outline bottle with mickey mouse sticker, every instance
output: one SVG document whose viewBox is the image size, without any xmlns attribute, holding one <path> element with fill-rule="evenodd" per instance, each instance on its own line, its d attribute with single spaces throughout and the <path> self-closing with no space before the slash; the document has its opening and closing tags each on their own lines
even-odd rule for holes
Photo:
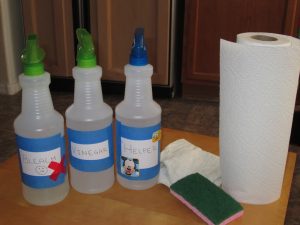
<svg viewBox="0 0 300 225">
<path fill-rule="evenodd" d="M 152 65 L 148 64 L 148 60 L 146 48 L 144 42 L 144 28 L 137 28 L 135 31 L 133 44 L 129 62 L 125 67 L 126 83 L 124 100 L 116 106 L 116 131 L 117 155 L 116 159 L 117 177 L 118 182 L 124 187 L 129 189 L 138 190 L 148 189 L 157 183 L 160 166 L 160 148 L 161 130 L 160 126 L 161 120 L 161 107 L 153 100 L 152 93 L 151 77 L 153 73 L 153 69 Z"/>
<path fill-rule="evenodd" d="M 19 156 L 23 196 L 28 202 L 35 205 L 49 205 L 54 204 L 64 199 L 68 193 L 69 187 L 66 165 L 64 131 L 64 120 L 61 114 L 54 110 L 49 88 L 50 80 L 50 74 L 44 71 L 43 61 L 45 54 L 43 50 L 38 45 L 37 36 L 32 34 L 28 36 L 26 43 L 26 47 L 21 57 L 25 72 L 18 77 L 22 88 L 22 107 L 21 112 L 14 122 L 14 126 Z"/>
</svg>

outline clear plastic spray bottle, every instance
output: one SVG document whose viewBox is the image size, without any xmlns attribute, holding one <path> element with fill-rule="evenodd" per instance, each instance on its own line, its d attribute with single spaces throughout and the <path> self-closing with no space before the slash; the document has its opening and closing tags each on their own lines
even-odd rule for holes
<svg viewBox="0 0 300 225">
<path fill-rule="evenodd" d="M 22 88 L 22 107 L 21 112 L 14 122 L 14 126 L 18 148 L 22 185 L 23 196 L 29 202 L 35 205 L 49 205 L 54 204 L 64 199 L 68 193 L 69 187 L 66 166 L 64 130 L 64 118 L 54 109 L 49 89 L 50 79 L 50 74 L 44 71 L 43 61 L 45 54 L 43 50 L 38 47 L 37 35 L 29 35 L 26 42 L 26 47 L 21 57 L 24 67 L 24 73 L 19 76 L 20 84 Z"/>
<path fill-rule="evenodd" d="M 67 130 L 69 142 L 70 170 L 71 184 L 74 189 L 82 193 L 91 194 L 103 192 L 111 187 L 114 182 L 114 157 L 112 133 L 112 116 L 113 112 L 111 108 L 103 102 L 103 99 L 100 79 L 102 75 L 102 68 L 96 64 L 96 57 L 91 35 L 84 29 L 77 29 L 78 46 L 77 53 L 77 66 L 73 68 L 73 76 L 75 80 L 75 85 L 74 102 L 66 111 Z"/>
<path fill-rule="evenodd" d="M 117 174 L 117 180 L 122 186 L 129 189 L 140 190 L 147 189 L 153 186 L 157 183 L 158 175 L 160 167 L 160 163 L 161 115 L 161 107 L 153 100 L 152 93 L 151 77 L 153 73 L 153 69 L 152 65 L 148 64 L 148 60 L 147 53 L 144 41 L 144 31 L 141 27 L 135 31 L 133 44 L 129 62 L 124 69 L 126 77 L 125 97 L 123 101 L 117 105 L 116 109 L 117 145 L 117 156 L 116 160 Z"/>
</svg>

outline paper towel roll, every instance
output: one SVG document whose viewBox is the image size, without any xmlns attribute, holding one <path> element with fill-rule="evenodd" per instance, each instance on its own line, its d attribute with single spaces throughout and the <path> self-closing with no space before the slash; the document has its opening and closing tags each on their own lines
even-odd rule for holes
<svg viewBox="0 0 300 225">
<path fill-rule="evenodd" d="M 295 101 L 300 68 L 300 45 L 299 40 L 288 36 L 266 33 L 244 33 L 237 36 L 237 43 L 221 40 L 220 69 L 220 146 L 222 181 L 222 188 L 239 201 L 254 204 L 266 204 L 277 200 L 280 196 L 287 155 Z"/>
</svg>

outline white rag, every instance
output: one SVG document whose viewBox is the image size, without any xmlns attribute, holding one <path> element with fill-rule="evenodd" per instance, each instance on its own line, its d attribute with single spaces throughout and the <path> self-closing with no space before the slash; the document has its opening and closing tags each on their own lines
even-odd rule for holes
<svg viewBox="0 0 300 225">
<path fill-rule="evenodd" d="M 204 151 L 200 148 L 192 144 L 184 139 L 179 139 L 169 144 L 161 153 L 161 165 L 159 177 L 159 182 L 169 187 L 174 183 L 183 178 L 189 175 L 197 172 L 208 179 L 219 187 L 221 183 L 220 162 L 219 157 L 211 153 Z"/>
</svg>

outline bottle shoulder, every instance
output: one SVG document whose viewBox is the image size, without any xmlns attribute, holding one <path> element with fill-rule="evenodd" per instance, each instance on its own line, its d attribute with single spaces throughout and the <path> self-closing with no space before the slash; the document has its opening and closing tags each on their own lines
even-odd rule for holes
<svg viewBox="0 0 300 225">
<path fill-rule="evenodd" d="M 112 117 L 113 111 L 111 107 L 105 103 L 102 103 L 101 105 L 93 107 L 94 108 L 88 108 L 77 106 L 76 106 L 73 104 L 68 107 L 65 114 L 66 118 L 73 118 L 73 120 L 85 121 L 87 120 L 91 121 L 94 120 L 98 120 L 103 119 L 108 117 Z"/>
<path fill-rule="evenodd" d="M 132 111 L 138 111 L 142 109 L 150 109 L 148 110 L 153 111 L 161 113 L 161 107 L 157 102 L 153 101 L 148 102 L 143 104 L 139 106 L 137 105 L 133 102 L 127 102 L 123 100 L 118 104 L 117 104 L 116 108 L 116 112 L 121 110 Z"/>
<path fill-rule="evenodd" d="M 111 107 L 104 103 L 102 103 L 100 108 L 91 110 L 85 109 L 83 110 L 79 108 L 74 106 L 74 104 L 71 105 L 66 111 L 66 123 L 68 128 L 76 130 L 85 131 L 89 131 L 102 129 L 110 125 L 112 122 L 113 111 L 112 111 Z"/>
<path fill-rule="evenodd" d="M 57 134 L 58 133 L 62 133 L 63 135 L 64 129 L 64 119 L 62 115 L 58 112 L 57 111 L 53 111 L 53 113 L 51 113 L 42 117 L 30 116 L 25 115 L 21 113 L 17 117 L 14 122 L 14 127 L 16 134 L 27 137 L 45 137 Z"/>
<path fill-rule="evenodd" d="M 63 117 L 58 111 L 54 110 L 53 111 L 48 113 L 44 115 L 40 115 L 30 114 L 30 115 L 22 113 L 22 112 L 15 118 L 14 123 L 26 122 L 30 123 L 33 122 L 39 124 L 37 123 L 49 122 L 58 121 L 62 121 L 63 123 L 64 119 Z"/>
<path fill-rule="evenodd" d="M 162 112 L 161 108 L 156 102 L 152 101 L 151 103 L 144 105 L 140 107 L 137 107 L 131 104 L 127 104 L 127 103 L 123 101 L 117 105 L 115 112 L 116 112 L 116 119 L 119 120 L 125 124 L 132 126 L 142 127 L 143 126 L 153 125 L 161 122 L 161 113 Z"/>
</svg>

